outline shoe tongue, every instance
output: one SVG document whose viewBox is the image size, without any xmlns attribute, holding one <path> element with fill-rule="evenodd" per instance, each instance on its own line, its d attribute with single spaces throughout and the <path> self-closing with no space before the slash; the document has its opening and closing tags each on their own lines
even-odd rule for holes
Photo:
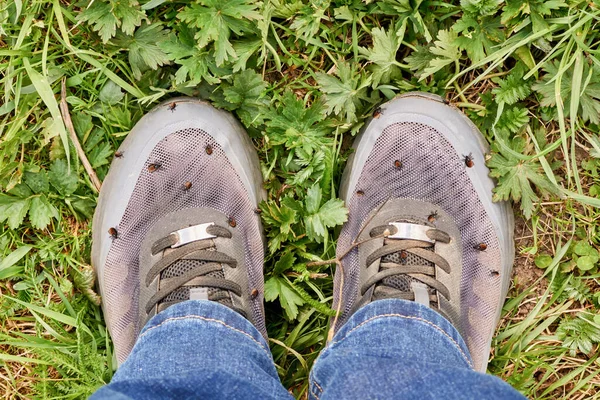
<svg viewBox="0 0 600 400">
<path fill-rule="evenodd" d="M 207 289 L 208 299 L 217 297 L 222 299 L 217 301 L 229 307 L 233 306 L 228 292 L 217 288 L 207 288 L 200 286 L 184 286 L 174 290 L 161 301 L 159 303 L 159 310 L 161 309 L 161 305 L 165 304 L 165 305 L 192 299 L 198 297 L 194 295 L 190 296 L 190 290 L 199 289 Z M 190 259 L 182 259 L 177 261 L 163 271 L 160 275 L 160 279 L 166 279 L 176 277 L 186 273 L 190 270 L 200 267 L 207 263 L 205 261 Z M 223 271 L 218 271 L 210 272 L 203 276 L 224 279 L 225 277 Z"/>
<path fill-rule="evenodd" d="M 392 263 L 400 265 L 419 265 L 434 266 L 435 264 L 423 258 L 408 251 L 402 251 L 393 253 L 383 257 L 382 256 L 381 263 Z M 410 285 L 414 282 L 420 283 L 420 281 L 405 274 L 398 274 L 383 279 L 380 285 L 403 292 L 414 292 Z M 434 245 L 432 244 L 431 246 L 422 248 L 424 249 L 433 251 Z M 435 290 L 429 287 L 426 287 L 430 294 L 434 294 Z"/>
<path fill-rule="evenodd" d="M 393 263 L 403 265 L 422 265 L 433 266 L 434 264 L 420 257 L 409 252 L 406 252 L 406 258 L 402 258 L 401 252 L 397 252 L 386 256 L 382 257 L 381 262 L 386 263 Z M 419 281 L 407 275 L 399 274 L 383 279 L 382 282 L 385 286 L 391 287 L 403 292 L 411 292 L 411 282 L 417 282 Z M 430 247 L 425 249 L 433 249 L 433 245 Z"/>
</svg>

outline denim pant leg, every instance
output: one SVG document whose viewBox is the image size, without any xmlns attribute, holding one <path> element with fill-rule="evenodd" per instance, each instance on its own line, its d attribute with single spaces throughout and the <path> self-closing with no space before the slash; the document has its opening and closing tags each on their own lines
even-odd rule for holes
<svg viewBox="0 0 600 400">
<path fill-rule="evenodd" d="M 383 300 L 373 302 L 356 312 L 338 332 L 316 361 L 311 373 L 310 396 L 311 400 L 344 399 L 414 399 L 524 399 L 522 395 L 499 378 L 474 371 L 466 345 L 455 328 L 438 313 L 418 303 L 400 300 Z"/>
<path fill-rule="evenodd" d="M 234 311 L 218 303 L 206 301 L 190 300 L 172 306 L 152 318 L 143 329 L 129 357 L 119 368 L 110 383 L 97 391 L 91 398 L 95 400 L 106 399 L 186 399 L 190 398 L 223 399 L 291 399 L 290 395 L 281 384 L 267 343 L 252 324 Z"/>
</svg>

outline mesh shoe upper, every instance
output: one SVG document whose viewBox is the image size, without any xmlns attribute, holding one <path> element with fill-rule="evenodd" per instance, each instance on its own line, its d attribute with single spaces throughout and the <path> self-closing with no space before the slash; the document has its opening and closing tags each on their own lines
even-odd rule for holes
<svg viewBox="0 0 600 400">
<path fill-rule="evenodd" d="M 212 222 L 236 231 L 237 268 L 230 273 L 228 268 L 208 274 L 215 278 L 225 278 L 225 274 L 238 273 L 237 280 L 243 282 L 243 299 L 238 299 L 238 306 L 247 309 L 247 317 L 266 335 L 262 303 L 264 250 L 260 220 L 255 211 L 257 200 L 251 191 L 260 192 L 261 188 L 256 182 L 240 179 L 252 169 L 258 169 L 258 161 L 242 166 L 231 152 L 237 141 L 248 140 L 240 136 L 246 135 L 231 117 L 205 104 L 192 100 L 183 100 L 173 110 L 164 105 L 153 111 L 136 126 L 120 149 L 124 157 L 115 159 L 105 180 L 94 220 L 94 245 L 92 259 L 98 275 L 105 316 L 115 347 L 118 361 L 122 362 L 127 357 L 144 322 L 141 316 L 140 283 L 144 278 L 141 273 L 140 259 L 147 256 L 139 251 L 149 233 L 156 229 L 164 237 L 174 230 L 186 227 L 193 223 Z M 202 265 L 200 260 L 179 260 L 160 273 L 161 280 L 173 278 Z M 188 298 L 190 287 L 183 287 L 171 292 L 161 303 L 167 303 Z M 106 230 L 108 225 L 116 230 L 116 238 L 111 238 Z M 250 297 L 250 292 L 255 289 L 259 294 Z M 188 221 L 186 216 L 192 214 L 197 216 Z M 137 159 L 128 165 L 122 164 L 132 159 Z M 130 182 L 128 189 L 122 182 Z M 206 213 L 212 213 L 206 222 Z M 206 212 L 197 214 L 202 207 Z M 216 289 L 209 289 L 212 296 Z M 259 187 L 249 187 L 252 183 Z"/>
<path fill-rule="evenodd" d="M 348 252 L 343 258 L 344 286 L 340 287 L 340 275 L 335 275 L 334 302 L 342 301 L 342 314 L 338 327 L 342 325 L 357 307 L 371 300 L 361 298 L 360 285 L 365 279 L 366 266 L 360 263 L 366 259 L 366 253 L 383 244 L 352 246 L 364 238 L 373 217 L 387 201 L 389 220 L 407 219 L 426 224 L 429 216 L 434 212 L 443 215 L 448 230 L 454 230 L 453 245 L 460 244 L 451 274 L 446 278 L 451 291 L 456 292 L 448 314 L 468 345 L 478 369 L 485 369 L 491 339 L 507 289 L 514 252 L 507 243 L 512 243 L 511 217 L 504 215 L 508 209 L 505 205 L 491 205 L 491 188 L 494 183 L 488 178 L 484 163 L 484 152 L 478 132 L 469 123 L 459 121 L 466 119 L 457 111 L 430 99 L 416 99 L 422 103 L 417 115 L 414 109 L 419 107 L 413 103 L 411 110 L 402 110 L 406 105 L 410 108 L 411 98 L 403 98 L 382 107 L 384 116 L 368 125 L 356 149 L 355 160 L 350 160 L 345 176 L 343 192 L 349 209 L 349 218 L 338 239 L 338 258 Z M 464 155 L 458 147 L 471 145 L 474 161 L 483 173 L 476 174 L 465 165 Z M 460 130 L 472 135 L 472 143 L 452 142 L 453 136 L 447 132 Z M 387 283 L 405 291 L 412 280 L 405 277 L 390 277 Z M 477 180 L 488 180 L 486 189 L 479 191 Z M 443 115 L 435 115 L 436 109 L 458 120 L 445 120 Z M 409 207 L 398 211 L 403 199 L 411 203 Z M 401 261 L 398 254 L 391 254 L 384 262 L 395 257 L 394 262 Z M 485 244 L 485 252 L 476 247 L 481 243 Z M 438 277 L 445 277 L 444 273 L 437 267 Z"/>
</svg>

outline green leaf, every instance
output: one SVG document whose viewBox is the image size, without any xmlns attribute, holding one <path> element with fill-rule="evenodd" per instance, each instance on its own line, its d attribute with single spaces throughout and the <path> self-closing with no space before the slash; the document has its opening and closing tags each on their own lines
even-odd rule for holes
<svg viewBox="0 0 600 400">
<path fill-rule="evenodd" d="M 46 171 L 42 170 L 38 172 L 30 172 L 26 171 L 23 176 L 25 184 L 32 190 L 32 192 L 37 194 L 42 193 L 47 193 L 49 190 L 49 184 L 47 175 Z"/>
<path fill-rule="evenodd" d="M 501 0 L 461 0 L 460 4 L 464 11 L 481 16 L 485 16 L 492 15 L 497 11 L 499 6 L 503 1 Z"/>
<path fill-rule="evenodd" d="M 286 234 L 291 232 L 291 225 L 297 222 L 296 217 L 297 212 L 292 208 L 285 206 L 282 201 L 282 208 L 273 203 L 262 203 L 261 206 L 263 221 L 268 225 L 278 227 L 280 232 Z"/>
<path fill-rule="evenodd" d="M 117 19 L 113 13 L 112 8 L 110 4 L 99 0 L 95 1 L 78 16 L 78 20 L 86 22 L 92 25 L 92 29 L 99 32 L 103 42 L 105 43 L 116 34 L 116 28 L 119 21 Z"/>
<path fill-rule="evenodd" d="M 224 108 L 230 111 L 236 111 L 242 122 L 247 126 L 258 126 L 263 124 L 265 116 L 265 109 L 269 109 L 270 97 L 266 94 L 267 84 L 262 78 L 261 75 L 252 70 L 246 70 L 234 75 L 233 80 L 233 85 L 222 83 L 223 93 L 222 97 L 214 94 L 212 98 L 216 106 Z"/>
<path fill-rule="evenodd" d="M 298 306 L 302 306 L 305 302 L 302 298 L 289 284 L 285 279 L 277 277 L 271 277 L 265 284 L 265 301 L 273 301 L 278 298 L 283 309 L 289 321 L 290 320 L 294 320 L 298 315 Z"/>
<path fill-rule="evenodd" d="M 0 272 L 14 265 L 22 259 L 33 247 L 29 245 L 24 245 L 19 247 L 11 253 L 6 257 L 0 261 Z"/>
<path fill-rule="evenodd" d="M 511 29 L 515 26 L 515 33 L 529 25 L 524 22 L 531 21 L 531 30 L 535 33 L 542 31 L 548 27 L 544 17 L 550 15 L 552 11 L 568 6 L 565 2 L 561 0 L 506 0 L 506 4 L 503 8 L 503 12 L 501 18 L 502 23 Z"/>
<path fill-rule="evenodd" d="M 74 128 L 78 137 L 82 143 L 87 143 L 85 140 L 94 127 L 92 120 L 92 116 L 86 112 L 74 112 L 71 116 Z"/>
<path fill-rule="evenodd" d="M 540 104 L 545 107 L 556 107 L 555 82 L 556 77 L 562 73 L 560 92 L 563 104 L 571 104 L 572 88 L 574 69 L 574 64 L 563 73 L 560 70 L 560 63 L 556 61 L 545 62 L 543 69 L 545 73 L 539 81 L 532 86 L 533 90 L 540 94 L 542 98 Z M 588 82 L 581 93 L 574 94 L 579 97 L 579 107 L 576 109 L 583 120 L 596 124 L 600 124 L 600 66 L 584 62 L 582 75 L 584 80 Z M 565 107 L 563 111 L 565 118 L 570 116 L 570 111 L 569 107 Z M 553 118 L 557 119 L 557 113 Z"/>
<path fill-rule="evenodd" d="M 592 256 L 597 257 L 599 256 L 599 252 L 591 245 L 586 241 L 577 241 L 573 247 L 573 250 L 577 255 L 582 256 Z"/>
<path fill-rule="evenodd" d="M 165 40 L 159 43 L 160 48 L 168 55 L 169 59 L 180 66 L 175 75 L 175 83 L 179 85 L 190 79 L 189 85 L 195 85 L 204 80 L 211 84 L 216 84 L 221 81 L 212 72 L 216 67 L 213 54 L 207 50 L 200 49 L 196 46 L 196 42 L 193 31 L 182 25 L 179 29 L 178 35 L 173 33 L 168 36 L 168 40 Z"/>
<path fill-rule="evenodd" d="M 328 18 L 324 15 L 328 12 L 329 1 L 313 1 L 311 5 L 307 5 L 300 8 L 299 12 L 295 14 L 294 19 L 289 28 L 294 31 L 298 37 L 306 41 L 311 41 L 318 32 L 321 27 L 321 23 L 324 18 Z"/>
<path fill-rule="evenodd" d="M 45 228 L 50 222 L 52 218 L 58 220 L 59 218 L 58 210 L 54 206 L 50 204 L 46 196 L 36 196 L 31 199 L 31 203 L 29 209 L 29 219 L 33 227 L 40 230 Z"/>
<path fill-rule="evenodd" d="M 300 147 L 310 155 L 314 152 L 333 143 L 333 139 L 327 135 L 332 129 L 326 125 L 324 119 L 325 111 L 322 103 L 316 101 L 306 108 L 303 101 L 296 98 L 292 92 L 286 91 L 282 98 L 278 108 L 269 113 L 269 121 L 266 122 L 267 128 L 267 132 L 271 145 L 275 146 L 284 144 L 287 149 L 295 149 Z"/>
<path fill-rule="evenodd" d="M 278 276 L 282 274 L 286 271 L 292 268 L 296 260 L 296 258 L 293 253 L 289 251 L 279 258 L 279 259 L 275 264 L 273 272 L 273 276 Z"/>
<path fill-rule="evenodd" d="M 229 40 L 232 33 L 240 36 L 247 32 L 253 32 L 254 26 L 249 22 L 263 18 L 257 11 L 258 4 L 249 0 L 231 0 L 227 1 L 217 0 L 199 0 L 199 2 L 188 5 L 177 15 L 179 19 L 199 29 L 195 36 L 201 49 L 212 43 L 214 44 L 216 65 L 220 66 L 226 61 L 237 58 L 237 54 Z"/>
<path fill-rule="evenodd" d="M 8 192 L 9 195 L 15 196 L 19 198 L 25 198 L 29 197 L 33 194 L 29 187 L 25 184 L 21 183 L 23 184 L 18 184 L 10 190 Z"/>
<path fill-rule="evenodd" d="M 537 267 L 540 268 L 544 269 L 548 267 L 552 262 L 553 258 L 549 255 L 544 254 L 536 257 L 535 257 L 534 261 Z"/>
<path fill-rule="evenodd" d="M 465 14 L 453 25 L 452 30 L 460 34 L 454 42 L 461 49 L 465 50 L 473 63 L 479 62 L 492 53 L 496 45 L 504 40 L 504 36 L 499 18 L 487 18 L 477 19 L 470 14 Z"/>
<path fill-rule="evenodd" d="M 54 161 L 50 168 L 49 177 L 50 182 L 55 189 L 63 196 L 68 196 L 74 193 L 78 187 L 78 176 L 76 172 L 69 170 L 66 161 L 59 159 Z"/>
<path fill-rule="evenodd" d="M 159 67 L 168 64 L 169 58 L 165 52 L 159 45 L 162 41 L 166 40 L 168 32 L 164 30 L 162 24 L 158 23 L 151 24 L 143 23 L 135 32 L 134 36 L 129 36 L 122 34 L 117 35 L 114 41 L 117 45 L 128 49 L 129 62 L 131 66 L 135 78 L 140 79 L 143 72 L 149 69 L 155 70 Z"/>
<path fill-rule="evenodd" d="M 578 351 L 587 355 L 591 354 L 594 344 L 600 343 L 600 328 L 593 323 L 593 316 L 582 313 L 579 313 L 576 318 L 565 317 L 560 323 L 556 331 L 557 338 L 562 341 L 563 346 L 569 349 L 571 356 L 575 357 Z"/>
<path fill-rule="evenodd" d="M 305 197 L 306 210 L 308 214 L 313 214 L 317 213 L 321 204 L 322 196 L 321 190 L 318 184 L 314 184 L 308 189 L 306 199 Z"/>
<path fill-rule="evenodd" d="M 320 240 L 326 236 L 327 228 L 331 228 L 335 226 L 343 224 L 347 219 L 348 210 L 344 206 L 343 201 L 338 199 L 331 199 L 319 207 L 321 200 L 321 188 L 316 184 L 307 190 L 307 196 L 305 200 L 307 214 L 304 218 L 307 236 L 311 239 L 320 242 Z"/>
<path fill-rule="evenodd" d="M 100 101 L 109 105 L 114 105 L 118 103 L 123 99 L 124 95 L 121 89 L 117 84 L 110 80 L 108 80 L 104 86 L 100 91 L 98 97 Z"/>
<path fill-rule="evenodd" d="M 344 206 L 344 202 L 339 199 L 330 199 L 319 209 L 319 213 L 321 220 L 325 226 L 330 228 L 339 225 L 341 225 L 347 221 L 348 210 Z"/>
<path fill-rule="evenodd" d="M 335 19 L 344 21 L 351 22 L 355 19 L 354 15 L 347 5 L 345 5 L 334 9 L 334 15 Z"/>
<path fill-rule="evenodd" d="M 578 277 L 571 273 L 567 274 L 561 273 L 559 272 L 550 284 L 551 291 L 554 293 L 561 293 L 557 300 L 561 302 L 565 301 L 569 299 L 573 299 L 583 304 L 587 301 L 590 296 L 590 289 L 586 284 L 585 280 Z"/>
<path fill-rule="evenodd" d="M 142 5 L 142 10 L 147 10 L 155 8 L 167 1 L 168 0 L 150 0 Z"/>
<path fill-rule="evenodd" d="M 233 72 L 238 72 L 246 69 L 246 65 L 251 56 L 255 54 L 258 50 L 262 48 L 264 44 L 263 40 L 260 38 L 252 38 L 245 40 L 239 40 L 233 43 L 233 47 L 238 57 L 233 66 Z M 262 55 L 258 60 L 263 60 Z"/>
<path fill-rule="evenodd" d="M 428 67 L 430 63 L 436 56 L 430 52 L 428 47 L 421 45 L 417 45 L 415 50 L 411 52 L 409 56 L 405 57 L 405 61 L 410 69 L 415 72 L 415 76 L 420 76 L 424 75 L 424 70 Z"/>
<path fill-rule="evenodd" d="M 27 281 L 21 281 L 13 285 L 13 289 L 17 291 L 24 290 L 26 290 L 32 287 L 32 285 Z"/>
<path fill-rule="evenodd" d="M 523 80 L 523 75 L 522 71 L 518 71 L 515 73 L 511 73 L 504 79 L 498 81 L 499 86 L 493 89 L 492 92 L 496 97 L 496 102 L 503 102 L 509 105 L 515 104 L 517 102 L 525 99 L 531 92 L 531 87 L 529 83 Z"/>
<path fill-rule="evenodd" d="M 7 220 L 8 227 L 13 230 L 18 228 L 22 223 L 29 209 L 31 200 L 28 198 L 22 198 L 11 196 L 0 196 L 0 222 Z"/>
<path fill-rule="evenodd" d="M 511 133 L 516 133 L 520 131 L 529 121 L 529 111 L 525 108 L 518 106 L 514 106 L 509 108 L 505 108 L 502 113 L 495 126 L 498 131 L 506 132 Z"/>
<path fill-rule="evenodd" d="M 112 0 L 108 1 L 96 0 L 77 17 L 81 21 L 87 22 L 92 25 L 92 29 L 99 32 L 103 42 L 105 43 L 116 34 L 117 27 L 121 28 L 123 32 L 129 35 L 133 34 L 136 27 L 139 26 L 145 16 L 144 12 L 139 9 L 139 3 L 135 0 Z"/>
<path fill-rule="evenodd" d="M 88 218 L 92 218 L 96 204 L 96 203 L 88 199 L 82 198 L 80 198 L 75 200 L 71 203 L 74 209 Z"/>
<path fill-rule="evenodd" d="M 440 30 L 437 35 L 437 39 L 429 50 L 435 57 L 429 62 L 428 67 L 425 68 L 419 78 L 419 80 L 423 80 L 426 77 L 435 73 L 450 64 L 454 63 L 460 59 L 461 53 L 456 42 L 457 34 L 453 31 Z"/>
<path fill-rule="evenodd" d="M 95 169 L 103 165 L 108 165 L 114 153 L 109 143 L 102 143 L 102 144 L 94 147 L 88 155 L 88 159 L 93 169 Z"/>
<path fill-rule="evenodd" d="M 396 59 L 399 48 L 403 38 L 398 36 L 395 30 L 391 29 L 387 32 L 382 28 L 375 28 L 371 31 L 373 43 L 373 47 L 369 49 L 364 48 L 360 48 L 360 52 L 374 65 L 371 68 L 373 73 L 372 78 L 374 88 L 381 83 L 387 83 L 400 75 L 400 64 Z"/>
<path fill-rule="evenodd" d="M 367 89 L 371 82 L 371 77 L 366 77 L 356 71 L 356 68 L 350 66 L 345 62 L 340 61 L 337 65 L 337 72 L 336 74 L 339 78 L 320 72 L 316 72 L 316 80 L 322 91 L 326 94 L 325 99 L 325 103 L 328 108 L 327 113 L 334 113 L 338 115 L 342 114 L 345 118 L 346 122 L 350 123 L 356 120 L 356 110 L 362 108 L 362 101 L 368 99 L 367 94 Z"/>
<path fill-rule="evenodd" d="M 538 191 L 543 194 L 557 193 L 557 189 L 548 179 L 544 173 L 540 164 L 536 159 L 525 161 L 517 158 L 511 153 L 501 148 L 499 153 L 493 154 L 488 164 L 490 171 L 490 176 L 497 178 L 498 183 L 494 191 L 493 201 L 507 200 L 511 199 L 516 202 L 520 202 L 522 211 L 527 219 L 531 218 L 534 208 L 533 203 L 540 200 L 533 190 L 532 184 L 537 187 Z M 511 142 L 514 151 L 521 154 L 524 150 L 523 140 L 517 139 Z"/>
<path fill-rule="evenodd" d="M 145 13 L 140 10 L 138 1 L 134 0 L 120 0 L 112 2 L 114 15 L 121 22 L 118 24 L 123 32 L 129 35 L 133 34 L 136 27 L 140 25 L 142 21 L 145 17 Z"/>
<path fill-rule="evenodd" d="M 598 256 L 591 256 L 587 255 L 589 256 L 582 256 L 577 259 L 577 267 L 582 271 L 588 271 L 594 268 L 599 259 Z"/>
</svg>

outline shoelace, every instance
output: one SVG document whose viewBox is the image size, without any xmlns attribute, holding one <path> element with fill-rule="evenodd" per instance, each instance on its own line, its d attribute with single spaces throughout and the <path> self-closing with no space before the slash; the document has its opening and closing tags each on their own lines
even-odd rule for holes
<svg viewBox="0 0 600 400">
<path fill-rule="evenodd" d="M 367 267 L 377 260 L 392 254 L 402 252 L 413 254 L 433 264 L 431 265 L 400 264 L 393 262 L 380 262 L 379 271 L 364 283 L 361 289 L 361 295 L 365 294 L 371 287 L 375 286 L 373 293 L 373 299 L 392 298 L 397 298 L 415 301 L 415 295 L 413 291 L 406 292 L 385 284 L 384 279 L 399 275 L 405 275 L 421 283 L 443 295 L 446 299 L 450 300 L 450 293 L 446 286 L 435 279 L 435 265 L 450 274 L 450 265 L 443 257 L 434 252 L 432 244 L 420 240 L 404 239 L 385 239 L 382 247 L 376 250 L 368 256 L 366 261 Z M 450 243 L 450 237 L 446 232 L 432 228 L 426 232 L 430 239 L 446 243 Z M 390 224 L 373 228 L 370 232 L 371 237 L 383 236 L 386 230 L 390 230 Z M 437 303 L 436 294 L 429 294 L 429 301 Z"/>
<path fill-rule="evenodd" d="M 185 286 L 220 289 L 208 296 L 208 300 L 220 302 L 230 299 L 229 291 L 241 297 L 242 293 L 241 287 L 233 281 L 222 278 L 206 276 L 212 272 L 222 271 L 222 264 L 227 264 L 233 268 L 237 267 L 237 261 L 226 254 L 215 250 L 212 245 L 211 238 L 192 242 L 171 250 L 171 246 L 175 244 L 177 239 L 173 234 L 154 242 L 151 250 L 154 255 L 169 249 L 158 262 L 153 265 L 146 277 L 145 283 L 148 287 L 156 277 L 179 260 L 195 260 L 203 262 L 179 275 L 171 278 L 161 279 L 159 289 L 149 300 L 146 305 L 146 312 L 148 313 L 172 292 Z M 212 225 L 206 230 L 212 235 L 224 238 L 232 238 L 231 233 L 226 228 L 216 225 Z M 244 310 L 230 304 L 226 305 L 246 317 Z"/>
</svg>

